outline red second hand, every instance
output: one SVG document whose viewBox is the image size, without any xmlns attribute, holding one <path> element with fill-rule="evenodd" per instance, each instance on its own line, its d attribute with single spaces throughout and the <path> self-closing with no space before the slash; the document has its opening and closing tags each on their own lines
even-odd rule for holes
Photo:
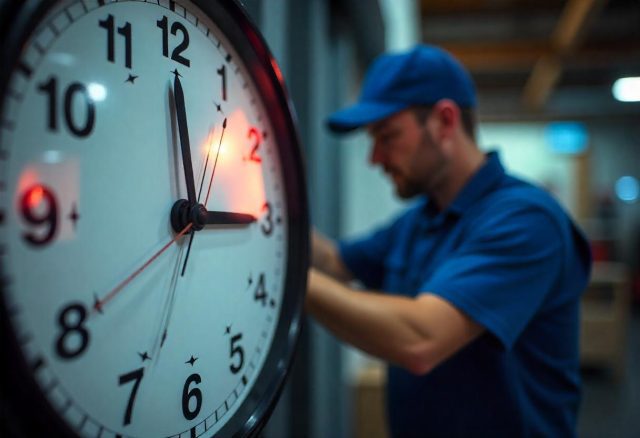
<svg viewBox="0 0 640 438">
<path fill-rule="evenodd" d="M 173 239 L 166 244 L 157 252 L 152 256 L 141 266 L 113 289 L 101 300 L 96 298 L 93 308 L 94 312 L 102 312 L 102 307 L 113 298 L 139 274 L 145 269 L 158 257 L 181 237 L 189 231 L 193 225 L 191 222 L 186 227 L 181 230 Z"/>
</svg>

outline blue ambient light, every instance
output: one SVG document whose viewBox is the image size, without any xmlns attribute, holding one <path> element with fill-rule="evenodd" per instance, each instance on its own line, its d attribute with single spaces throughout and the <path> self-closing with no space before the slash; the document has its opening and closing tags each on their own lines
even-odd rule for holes
<svg viewBox="0 0 640 438">
<path fill-rule="evenodd" d="M 552 151 L 564 154 L 577 154 L 586 150 L 588 143 L 588 135 L 586 127 L 583 123 L 575 122 L 555 122 L 547 125 L 545 132 L 546 141 Z"/>
</svg>

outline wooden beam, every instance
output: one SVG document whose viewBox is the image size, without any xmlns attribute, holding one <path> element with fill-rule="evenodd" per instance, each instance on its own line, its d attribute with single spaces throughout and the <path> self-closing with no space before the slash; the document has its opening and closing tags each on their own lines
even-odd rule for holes
<svg viewBox="0 0 640 438">
<path fill-rule="evenodd" d="M 594 0 L 570 0 L 565 7 L 552 35 L 551 42 L 556 51 L 563 54 L 575 47 L 578 43 L 579 38 L 583 32 L 589 15 L 594 13 L 598 4 L 602 5 L 604 1 Z"/>
<path fill-rule="evenodd" d="M 439 45 L 451 53 L 473 73 L 515 71 L 525 72 L 533 69 L 538 60 L 544 57 L 552 57 L 557 53 L 548 41 L 523 41 L 481 42 L 443 43 Z M 625 65 L 635 59 L 640 59 L 640 41 L 628 41 L 599 43 L 583 45 L 564 55 L 561 60 L 564 65 L 571 63 L 594 65 Z"/>
<path fill-rule="evenodd" d="M 559 79 L 561 72 L 561 64 L 557 56 L 549 55 L 545 55 L 536 63 L 525 85 L 523 93 L 523 97 L 525 105 L 528 109 L 535 110 L 540 109 L 548 99 L 555 84 Z"/>
<path fill-rule="evenodd" d="M 563 58 L 577 46 L 590 18 L 603 6 L 606 0 L 569 0 L 566 5 L 551 37 L 551 43 L 554 53 L 542 56 L 536 63 L 524 88 L 522 97 L 524 105 L 530 110 L 538 110 L 544 106 L 561 75 Z"/>
<path fill-rule="evenodd" d="M 420 8 L 422 17 L 425 18 L 441 16 L 449 16 L 459 14 L 472 14 L 519 13 L 530 11 L 551 10 L 555 10 L 559 9 L 559 4 L 564 0 L 420 0 Z"/>
<path fill-rule="evenodd" d="M 550 44 L 545 41 L 511 41 L 507 42 L 487 42 L 465 43 L 446 43 L 440 44 L 443 48 L 451 53 L 472 72 L 516 70 L 529 70 L 540 57 L 552 52 Z"/>
</svg>

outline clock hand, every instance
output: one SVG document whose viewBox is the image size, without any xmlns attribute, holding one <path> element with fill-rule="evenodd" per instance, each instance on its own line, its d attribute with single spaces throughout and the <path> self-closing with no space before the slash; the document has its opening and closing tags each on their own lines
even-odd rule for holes
<svg viewBox="0 0 640 438">
<path fill-rule="evenodd" d="M 190 205 L 195 205 L 197 202 L 195 191 L 195 185 L 193 173 L 193 169 L 191 159 L 189 138 L 184 97 L 184 93 L 181 84 L 177 68 L 174 73 L 174 95 L 182 156 L 183 165 L 188 198 Z M 187 252 L 182 270 L 181 276 L 184 276 L 186 267 L 194 237 L 194 231 L 192 229 Z"/>
<path fill-rule="evenodd" d="M 197 201 L 199 204 L 201 196 L 204 183 L 204 181 L 206 174 L 209 160 L 211 151 L 211 147 L 208 147 L 207 150 L 206 160 L 205 161 L 199 190 L 198 195 Z M 209 138 L 213 137 L 213 136 L 215 132 L 215 128 L 210 134 Z M 208 139 L 206 143 L 209 143 Z"/>
<path fill-rule="evenodd" d="M 185 259 L 183 265 L 181 273 L 181 276 L 184 276 L 186 269 L 187 264 L 189 257 L 192 244 L 194 239 L 195 233 L 192 229 Z"/>
<path fill-rule="evenodd" d="M 222 141 L 226 129 L 227 121 L 226 116 L 223 122 L 222 127 L 223 127 L 217 150 L 215 159 L 214 164 L 211 175 L 208 189 L 207 194 L 204 205 L 206 205 L 208 201 L 212 184 L 213 179 L 217 165 L 220 150 Z M 189 258 L 190 252 L 194 237 L 194 231 L 192 231 L 189 242 L 186 255 L 181 274 L 181 276 L 185 276 L 184 275 Z M 201 182 L 200 193 L 201 193 L 206 172 L 206 164 L 205 167 L 203 177 Z M 207 157 L 207 162 L 209 157 L 209 151 Z M 198 200 L 199 202 L 199 195 Z"/>
<path fill-rule="evenodd" d="M 152 357 L 155 361 L 159 360 L 160 351 L 167 336 L 168 328 L 175 302 L 178 278 L 178 270 L 183 250 L 183 246 L 179 252 L 176 262 L 170 285 L 170 293 L 166 300 L 161 319 L 160 330 L 159 330 L 152 348 Z"/>
<path fill-rule="evenodd" d="M 172 208 L 171 215 L 171 222 L 174 230 L 179 230 L 188 223 L 192 223 L 192 231 L 200 231 L 207 225 L 238 225 L 249 224 L 258 220 L 254 215 L 246 213 L 223 211 L 208 211 L 201 203 L 191 207 L 188 200 L 181 199 L 177 201 Z"/>
<path fill-rule="evenodd" d="M 215 172 L 219 155 L 220 150 L 222 141 L 223 139 L 227 124 L 227 120 L 226 116 L 223 122 L 222 127 L 223 127 L 217 151 L 213 169 L 211 175 L 208 188 L 207 195 L 205 199 L 204 205 L 206 206 L 208 202 L 211 190 L 213 179 Z"/>
<path fill-rule="evenodd" d="M 256 217 L 250 214 L 230 212 L 216 211 L 207 211 L 206 216 L 205 224 L 210 225 L 247 225 L 252 223 L 256 221 Z"/>
<path fill-rule="evenodd" d="M 110 291 L 102 298 L 96 298 L 93 308 L 94 312 L 102 313 L 102 308 L 120 292 L 137 276 L 144 270 L 175 242 L 193 227 L 193 223 L 188 223 L 175 237 L 154 254 L 137 269 L 131 274 Z"/>
<path fill-rule="evenodd" d="M 187 190 L 188 199 L 191 204 L 197 204 L 191 154 L 185 105 L 184 95 L 183 91 L 177 70 L 174 73 L 174 97 L 179 134 L 185 179 Z"/>
</svg>

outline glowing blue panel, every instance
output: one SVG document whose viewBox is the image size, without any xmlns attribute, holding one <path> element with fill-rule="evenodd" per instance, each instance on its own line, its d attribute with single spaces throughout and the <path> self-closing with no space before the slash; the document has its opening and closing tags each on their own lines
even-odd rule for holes
<svg viewBox="0 0 640 438">
<path fill-rule="evenodd" d="M 633 203 L 637 201 L 640 193 L 640 184 L 636 178 L 632 176 L 623 176 L 616 181 L 615 187 L 615 191 L 618 198 L 624 202 L 629 203 Z"/>
<path fill-rule="evenodd" d="M 583 123 L 575 122 L 555 122 L 547 125 L 545 132 L 545 138 L 548 145 L 554 152 L 565 154 L 577 154 L 585 151 L 588 145 L 589 139 L 587 129 Z"/>
</svg>

